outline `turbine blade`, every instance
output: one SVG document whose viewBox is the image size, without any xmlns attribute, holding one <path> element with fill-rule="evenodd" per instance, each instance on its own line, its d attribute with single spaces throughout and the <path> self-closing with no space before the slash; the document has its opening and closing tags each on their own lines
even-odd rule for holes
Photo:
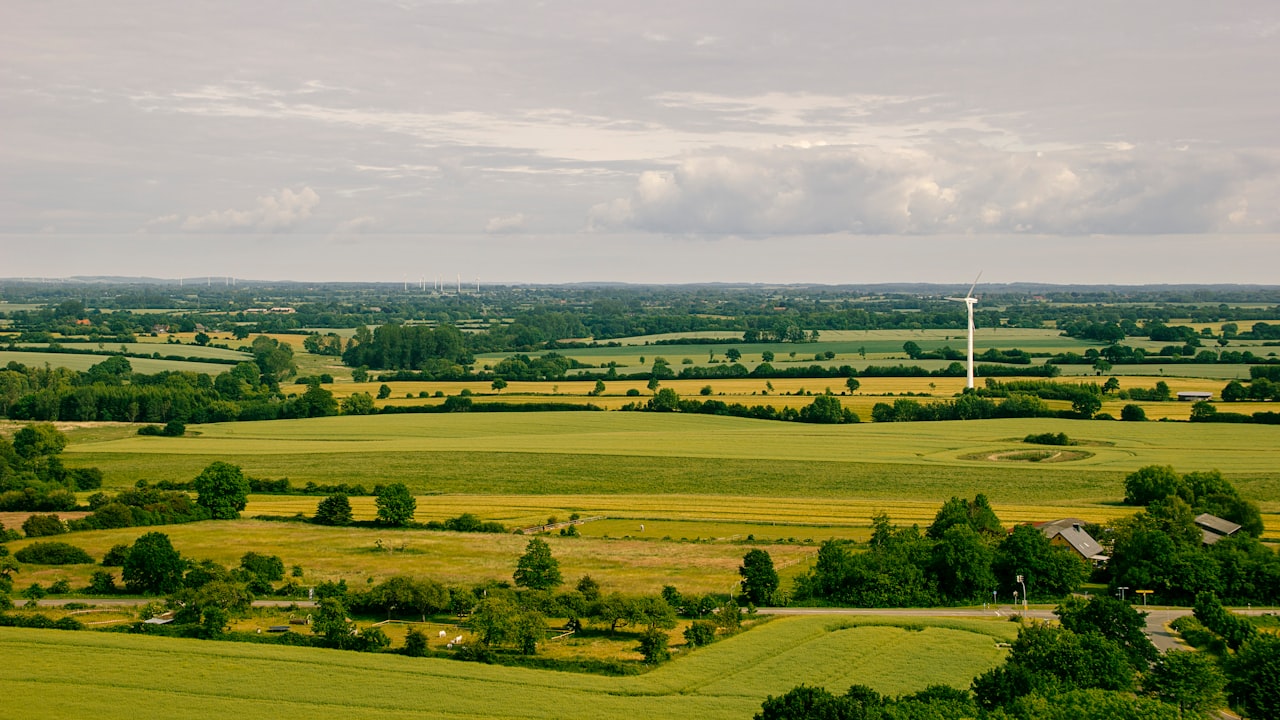
<svg viewBox="0 0 1280 720">
<path fill-rule="evenodd" d="M 967 294 L 966 297 L 973 297 L 973 292 L 982 274 L 981 269 L 972 285 Z"/>
</svg>

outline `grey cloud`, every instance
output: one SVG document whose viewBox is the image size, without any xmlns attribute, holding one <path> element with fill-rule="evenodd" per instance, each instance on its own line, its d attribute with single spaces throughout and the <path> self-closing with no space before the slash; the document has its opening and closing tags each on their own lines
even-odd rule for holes
<svg viewBox="0 0 1280 720">
<path fill-rule="evenodd" d="M 594 206 L 587 223 L 594 230 L 626 229 L 672 233 L 762 235 L 849 233 L 860 234 L 954 234 L 958 233 L 1127 234 L 1238 232 L 1274 232 L 1280 229 L 1280 215 L 1269 200 L 1280 188 L 1274 176 L 1280 164 L 1271 156 L 1170 149 L 1104 148 L 1056 151 L 1007 151 L 972 143 L 947 143 L 915 148 L 886 148 L 855 146 L 782 147 L 759 150 L 736 150 L 690 156 L 673 169 L 641 173 L 630 195 Z"/>
</svg>

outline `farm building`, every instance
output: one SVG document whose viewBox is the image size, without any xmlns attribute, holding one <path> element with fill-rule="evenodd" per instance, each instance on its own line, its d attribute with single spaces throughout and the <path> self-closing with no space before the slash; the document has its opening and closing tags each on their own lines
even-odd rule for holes
<svg viewBox="0 0 1280 720">
<path fill-rule="evenodd" d="M 1181 391 L 1177 393 L 1177 401 L 1190 402 L 1208 401 L 1212 399 L 1213 393 L 1205 391 Z"/>
<path fill-rule="evenodd" d="M 1036 524 L 1035 527 L 1043 532 L 1052 544 L 1069 547 L 1084 559 L 1093 564 L 1099 564 L 1107 562 L 1110 558 L 1102 554 L 1103 547 L 1083 529 L 1083 521 L 1073 518 L 1068 518 Z"/>
<path fill-rule="evenodd" d="M 1206 545 L 1212 545 L 1224 538 L 1232 535 L 1240 530 L 1242 526 L 1227 520 L 1205 513 L 1194 518 L 1194 522 L 1202 531 L 1202 542 Z"/>
</svg>

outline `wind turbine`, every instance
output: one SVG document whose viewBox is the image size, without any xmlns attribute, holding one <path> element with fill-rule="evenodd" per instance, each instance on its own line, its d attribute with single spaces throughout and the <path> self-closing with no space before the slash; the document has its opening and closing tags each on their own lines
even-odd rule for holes
<svg viewBox="0 0 1280 720">
<path fill-rule="evenodd" d="M 952 301 L 964 302 L 967 308 L 968 326 L 967 351 L 967 388 L 974 389 L 974 312 L 973 308 L 978 300 L 972 294 L 981 275 L 981 270 L 964 298 L 952 297 L 945 298 Z"/>
</svg>

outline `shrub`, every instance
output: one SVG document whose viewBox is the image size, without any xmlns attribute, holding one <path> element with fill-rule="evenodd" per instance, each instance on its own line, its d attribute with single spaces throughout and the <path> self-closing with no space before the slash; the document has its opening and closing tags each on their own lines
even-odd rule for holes
<svg viewBox="0 0 1280 720">
<path fill-rule="evenodd" d="M 30 515 L 23 524 L 23 532 L 28 537 L 41 537 L 62 534 L 68 532 L 68 528 L 57 515 L 37 515 Z"/>
<path fill-rule="evenodd" d="M 695 647 L 708 645 L 715 640 L 716 624 L 708 620 L 696 620 L 689 627 L 685 629 L 683 635 L 688 645 Z"/>
<path fill-rule="evenodd" d="M 128 557 L 130 549 L 130 545 L 122 543 L 113 546 L 105 555 L 101 563 L 103 567 L 123 567 Z"/>
<path fill-rule="evenodd" d="M 93 558 L 82 549 L 76 546 L 61 542 L 36 542 L 16 552 L 15 556 L 20 562 L 32 564 L 50 565 L 87 564 L 94 562 Z"/>
<path fill-rule="evenodd" d="M 1137 422 L 1146 421 L 1146 417 L 1144 409 L 1140 406 L 1133 404 L 1127 404 L 1122 408 L 1121 415 L 1121 420 L 1128 422 Z"/>
<path fill-rule="evenodd" d="M 87 590 L 88 594 L 99 595 L 106 595 L 115 594 L 118 590 L 113 576 L 109 571 L 99 570 L 92 573 Z"/>
</svg>

